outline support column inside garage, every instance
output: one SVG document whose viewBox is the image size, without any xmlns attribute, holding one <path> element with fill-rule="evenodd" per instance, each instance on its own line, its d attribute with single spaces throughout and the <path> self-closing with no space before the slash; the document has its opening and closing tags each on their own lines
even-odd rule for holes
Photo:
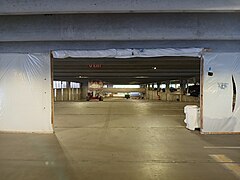
<svg viewBox="0 0 240 180">
<path fill-rule="evenodd" d="M 83 81 L 81 84 L 81 100 L 86 100 L 87 95 L 88 91 L 88 81 Z"/>
</svg>

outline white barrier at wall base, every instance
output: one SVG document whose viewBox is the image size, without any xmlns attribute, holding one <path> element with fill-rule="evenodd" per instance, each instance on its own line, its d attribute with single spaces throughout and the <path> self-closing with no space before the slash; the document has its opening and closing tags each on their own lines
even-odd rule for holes
<svg viewBox="0 0 240 180">
<path fill-rule="evenodd" d="M 184 107 L 184 112 L 186 115 L 186 119 L 184 121 L 186 124 L 186 128 L 191 130 L 195 130 L 196 128 L 200 128 L 200 113 L 199 108 L 195 105 L 188 105 Z"/>
</svg>

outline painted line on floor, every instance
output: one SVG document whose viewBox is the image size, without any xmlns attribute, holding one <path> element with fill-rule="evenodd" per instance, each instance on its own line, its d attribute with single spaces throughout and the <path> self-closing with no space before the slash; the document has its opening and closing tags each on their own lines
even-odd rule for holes
<svg viewBox="0 0 240 180">
<path fill-rule="evenodd" d="M 213 154 L 208 156 L 212 157 L 211 158 L 220 163 L 227 169 L 229 170 L 239 178 L 240 176 L 240 164 L 233 161 L 233 160 L 222 154 Z"/>
<path fill-rule="evenodd" d="M 204 146 L 205 149 L 240 149 L 240 146 Z"/>
</svg>

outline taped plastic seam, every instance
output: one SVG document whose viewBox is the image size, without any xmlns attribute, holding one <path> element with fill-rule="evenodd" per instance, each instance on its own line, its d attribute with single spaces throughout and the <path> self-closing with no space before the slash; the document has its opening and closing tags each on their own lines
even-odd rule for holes
<svg viewBox="0 0 240 180">
<path fill-rule="evenodd" d="M 12 53 L 10 54 L 0 54 L 0 131 L 21 132 L 29 132 L 48 133 L 53 132 L 51 121 L 51 87 L 50 54 L 18 54 Z"/>
<path fill-rule="evenodd" d="M 97 50 L 64 50 L 52 51 L 53 57 L 56 58 L 70 58 L 68 57 L 75 58 L 126 58 L 145 57 L 153 57 L 174 56 L 183 56 L 196 57 L 200 57 L 202 52 L 203 48 L 195 48 L 175 49 L 169 48 L 167 49 L 117 49 Z"/>
<path fill-rule="evenodd" d="M 203 99 L 203 132 L 240 132 L 240 69 L 240 53 L 209 53 L 204 55 L 204 76 Z M 208 73 L 210 71 L 214 74 L 209 77 Z"/>
</svg>

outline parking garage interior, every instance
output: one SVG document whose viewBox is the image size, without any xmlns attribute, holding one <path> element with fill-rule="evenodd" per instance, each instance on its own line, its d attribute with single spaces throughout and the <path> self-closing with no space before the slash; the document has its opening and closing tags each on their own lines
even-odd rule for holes
<svg viewBox="0 0 240 180">
<path fill-rule="evenodd" d="M 203 135 L 199 129 L 191 130 L 186 128 L 184 109 L 185 105 L 194 105 L 201 106 L 199 94 L 194 91 L 190 93 L 191 86 L 201 86 L 201 59 L 190 57 L 156 57 L 154 58 L 129 58 L 125 59 L 115 58 L 78 58 L 52 59 L 52 69 L 46 70 L 52 73 L 52 99 L 54 103 L 54 115 L 52 119 L 54 134 L 38 134 L 10 133 L 4 132 L 0 133 L 0 173 L 3 179 L 106 179 L 210 179 L 239 179 L 238 166 L 239 158 L 239 135 Z M 96 99 L 87 100 L 88 90 L 88 84 L 92 81 L 103 82 L 103 101 Z M 47 83 L 50 88 L 51 81 L 43 77 L 40 86 Z M 32 58 L 36 59 L 40 56 L 20 55 L 20 58 Z M 40 60 L 37 66 L 42 66 Z M 25 67 L 29 64 L 27 60 Z M 26 86 L 21 86 L 24 90 Z M 126 95 L 131 95 L 127 99 Z"/>
<path fill-rule="evenodd" d="M 115 1 L 95 0 L 82 1 L 73 0 L 67 1 L 23 0 L 1 1 L 0 13 L 0 179 L 8 180 L 35 180 L 39 179 L 60 180 L 84 179 L 95 180 L 116 180 L 201 179 L 239 179 L 240 175 L 240 92 L 240 30 L 239 18 L 240 0 L 222 1 L 208 1 L 186 0 L 169 2 L 165 0 L 156 1 L 132 0 Z M 201 124 L 196 124 L 198 128 L 188 129 L 190 119 L 185 112 L 187 105 L 193 105 L 201 117 Z"/>
<path fill-rule="evenodd" d="M 79 58 L 53 59 L 53 70 L 55 82 L 55 101 L 76 100 L 84 100 L 87 96 L 86 91 L 82 92 L 84 88 L 87 88 L 88 82 L 95 81 L 99 81 L 103 82 L 104 88 L 102 89 L 102 93 L 106 98 L 108 93 L 116 96 L 117 91 L 127 94 L 135 91 L 139 92 L 139 97 L 142 96 L 142 99 L 162 100 L 175 101 L 200 101 L 199 97 L 200 91 L 200 59 L 191 57 L 160 57 L 156 58 L 132 58 L 128 59 L 114 58 Z M 128 87 L 137 87 L 140 89 L 116 89 L 117 85 L 128 85 Z M 78 86 L 71 88 L 74 83 L 79 83 Z M 194 92 L 188 92 L 192 89 L 197 91 L 194 96 Z M 190 96 L 197 97 L 192 99 Z M 167 93 L 169 97 L 165 97 Z M 186 94 L 190 95 L 187 98 Z M 77 91 L 73 89 L 80 89 Z"/>
<path fill-rule="evenodd" d="M 184 121 L 188 116 L 184 112 L 186 105 L 194 105 L 202 107 L 201 91 L 190 92 L 191 87 L 202 86 L 202 59 L 184 56 L 176 57 L 121 58 L 50 58 L 50 54 L 0 54 L 0 72 L 4 72 L 0 80 L 2 106 L 0 119 L 2 132 L 0 134 L 0 173 L 4 179 L 76 179 L 159 179 L 163 178 L 168 179 L 187 179 L 191 177 L 205 179 L 239 179 L 239 151 L 238 120 L 234 114 L 238 115 L 238 84 L 236 80 L 239 72 L 230 71 L 238 63 L 239 54 L 210 54 L 205 60 L 210 63 L 221 62 L 219 66 L 211 65 L 214 69 L 209 69 L 207 63 L 204 71 L 205 85 L 205 105 L 211 109 L 206 113 L 219 112 L 220 116 L 230 112 L 232 119 L 221 118 L 224 121 L 216 121 L 205 116 L 204 122 L 210 123 L 207 130 L 222 130 L 221 134 L 210 135 L 202 134 L 203 129 L 190 129 Z M 90 91 L 96 90 L 89 85 L 94 85 L 98 91 L 102 89 L 103 99 L 94 98 L 88 99 Z M 226 58 L 232 58 L 230 66 L 225 66 L 228 71 L 219 71 Z M 226 99 L 216 99 L 217 102 L 225 102 L 213 106 L 207 102 L 219 97 L 220 92 Z M 228 79 L 227 83 L 217 83 L 217 87 L 210 82 L 224 79 Z M 18 94 L 12 92 L 18 86 Z M 102 88 L 91 82 L 97 82 Z M 227 119 L 227 126 L 222 126 Z M 211 87 L 214 91 L 206 91 Z M 9 108 L 13 111 L 3 111 Z M 130 50 L 134 52 L 143 52 L 135 50 Z M 219 108 L 225 109 L 221 113 Z M 14 101 L 15 106 L 11 106 Z M 237 102 L 233 107 L 233 102 Z M 215 94 L 210 92 L 219 92 Z"/>
</svg>

